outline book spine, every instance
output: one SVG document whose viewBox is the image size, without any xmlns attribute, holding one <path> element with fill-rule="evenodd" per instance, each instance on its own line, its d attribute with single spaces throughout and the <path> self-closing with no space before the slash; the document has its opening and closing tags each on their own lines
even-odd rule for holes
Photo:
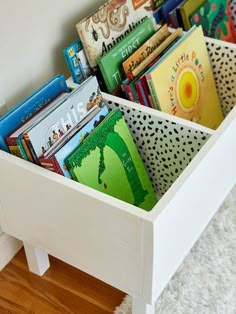
<svg viewBox="0 0 236 314">
<path fill-rule="evenodd" d="M 106 71 L 104 67 L 102 62 L 100 61 L 101 59 L 98 62 L 98 66 L 104 82 L 107 89 L 108 93 L 112 93 L 113 91 L 114 90 L 110 84 L 110 82 L 107 75 L 106 74 L 105 75 Z"/>
<path fill-rule="evenodd" d="M 19 138 L 18 140 L 20 144 L 19 145 L 21 144 L 23 146 L 24 152 L 25 152 L 27 157 L 24 159 L 28 158 L 29 161 L 33 163 L 34 161 L 29 149 L 24 138 Z"/>
<path fill-rule="evenodd" d="M 14 137 L 6 137 L 5 140 L 8 146 L 10 153 L 18 157 L 23 158 L 25 157 L 23 156 L 21 148 L 17 145 L 17 139 Z"/>
<path fill-rule="evenodd" d="M 53 155 L 52 157 L 48 159 L 48 158 L 41 157 L 39 158 L 39 162 L 42 167 L 46 169 L 62 175 L 64 176 L 64 175 L 55 157 Z"/>
<path fill-rule="evenodd" d="M 160 107 L 158 99 L 156 94 L 154 85 L 153 84 L 152 79 L 150 75 L 146 75 L 146 79 L 150 92 L 151 96 L 153 101 L 154 109 L 161 110 Z"/>
<path fill-rule="evenodd" d="M 66 52 L 63 53 L 64 57 L 64 58 L 66 62 L 68 68 L 73 80 L 73 82 L 79 84 L 79 82 L 78 78 L 75 73 L 71 65 L 69 57 Z"/>
<path fill-rule="evenodd" d="M 31 154 L 34 161 L 34 163 L 39 164 L 39 161 L 37 156 L 35 152 L 29 137 L 27 133 L 23 133 L 25 134 L 23 136 L 27 146 L 28 146 L 29 149 Z"/>
<path fill-rule="evenodd" d="M 136 83 L 135 81 L 135 85 L 139 99 L 141 104 L 145 106 L 149 107 L 148 100 L 147 102 L 146 96 L 142 87 L 141 81 L 139 79 Z"/>
<path fill-rule="evenodd" d="M 127 94 L 130 101 L 135 102 L 135 100 L 130 86 L 129 85 L 125 85 L 126 91 Z"/>
<path fill-rule="evenodd" d="M 29 160 L 24 148 L 24 147 L 19 139 L 16 140 L 16 141 L 19 148 L 21 152 L 23 159 L 28 160 Z"/>
<path fill-rule="evenodd" d="M 138 98 L 140 104 L 145 106 L 145 102 L 143 98 L 142 91 L 141 93 L 139 82 L 137 82 L 139 81 L 135 82 L 135 87 L 137 92 Z"/>
<path fill-rule="evenodd" d="M 149 107 L 153 108 L 152 100 L 151 102 L 150 99 L 150 93 L 147 83 L 145 75 L 144 74 L 141 78 L 140 76 L 140 81 L 145 95 L 147 100 L 148 104 Z"/>
</svg>

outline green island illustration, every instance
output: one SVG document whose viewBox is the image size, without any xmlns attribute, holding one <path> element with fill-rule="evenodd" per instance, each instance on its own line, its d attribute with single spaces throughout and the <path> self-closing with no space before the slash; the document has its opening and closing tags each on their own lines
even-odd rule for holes
<svg viewBox="0 0 236 314">
<path fill-rule="evenodd" d="M 125 172 L 130 188 L 134 202 L 133 205 L 138 206 L 144 202 L 145 198 L 148 194 L 148 191 L 143 188 L 141 181 L 127 145 L 123 138 L 116 132 L 115 127 L 119 122 L 123 123 L 126 128 L 125 132 L 129 132 L 121 113 L 119 110 L 115 110 L 108 118 L 101 122 L 101 125 L 93 131 L 93 133 L 86 137 L 82 144 L 67 158 L 67 164 L 68 168 L 72 169 L 72 176 L 78 181 L 75 173 L 79 173 L 79 168 L 76 167 L 82 167 L 82 162 L 89 156 L 91 157 L 91 152 L 95 150 L 99 149 L 99 164 L 97 178 L 99 185 L 103 184 L 104 188 L 104 192 L 110 194 L 106 191 L 107 187 L 106 183 L 103 183 L 101 177 L 106 169 L 106 166 L 104 156 L 104 151 L 106 147 L 109 147 L 117 156 Z M 114 186 L 116 186 L 116 180 L 120 178 L 119 173 L 114 179 Z M 123 191 L 124 195 L 128 193 L 127 191 Z M 115 164 L 114 167 L 119 166 Z M 136 151 L 135 154 L 139 155 Z M 91 164 L 93 162 L 91 158 Z"/>
</svg>

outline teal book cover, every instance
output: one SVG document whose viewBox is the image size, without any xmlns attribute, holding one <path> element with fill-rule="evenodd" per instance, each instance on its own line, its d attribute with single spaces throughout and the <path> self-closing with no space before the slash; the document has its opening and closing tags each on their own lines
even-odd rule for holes
<svg viewBox="0 0 236 314">
<path fill-rule="evenodd" d="M 120 110 L 116 109 L 109 114 L 95 129 L 89 136 L 85 138 L 84 142 L 79 146 L 65 159 L 65 163 L 71 174 L 73 179 L 90 187 L 143 209 L 149 211 L 154 207 L 157 201 L 157 197 L 147 173 L 145 167 L 134 142 L 132 136 Z"/>
<path fill-rule="evenodd" d="M 122 64 L 124 60 L 125 60 L 138 48 L 148 39 L 154 34 L 155 30 L 153 19 L 147 19 L 140 24 L 131 32 L 127 35 L 120 41 L 108 52 L 104 56 L 99 59 L 98 64 L 106 85 L 108 92 L 110 93 L 120 86 L 120 84 L 124 78 L 124 74 Z"/>
<path fill-rule="evenodd" d="M 189 16 L 191 25 L 202 25 L 203 31 L 205 36 L 217 39 L 235 43 L 236 42 L 236 38 L 232 16 L 229 3 L 224 0 L 208 0 L 195 11 L 193 13 L 190 17 Z"/>
</svg>

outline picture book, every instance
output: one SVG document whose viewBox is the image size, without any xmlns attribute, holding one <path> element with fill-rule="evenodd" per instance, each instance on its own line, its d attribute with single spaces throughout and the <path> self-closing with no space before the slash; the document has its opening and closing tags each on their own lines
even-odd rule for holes
<svg viewBox="0 0 236 314">
<path fill-rule="evenodd" d="M 161 7 L 162 5 L 166 0 L 152 0 L 152 5 L 153 11 Z"/>
<path fill-rule="evenodd" d="M 129 73 L 133 73 L 130 71 L 132 71 L 145 59 L 170 35 L 167 24 L 165 24 L 154 33 L 147 41 L 131 54 L 131 56 L 126 59 L 122 64 L 124 72 L 127 77 L 129 77 Z"/>
<path fill-rule="evenodd" d="M 131 101 L 138 103 L 140 102 L 135 86 L 135 81 L 138 79 L 135 79 L 131 81 L 127 78 L 126 79 L 122 81 L 122 88 L 125 92 L 126 93 L 126 97 L 125 98 Z"/>
<path fill-rule="evenodd" d="M 71 75 L 74 82 L 78 84 L 82 83 L 84 80 L 92 74 L 92 71 L 89 65 L 80 39 L 78 39 L 72 43 L 64 49 L 63 50 L 63 55 Z"/>
<path fill-rule="evenodd" d="M 236 42 L 236 37 L 234 29 L 234 25 L 231 12 L 230 6 L 228 1 L 222 0 L 207 0 L 196 10 L 189 17 L 191 25 L 202 25 L 203 31 L 205 36 L 213 38 L 230 42 Z"/>
<path fill-rule="evenodd" d="M 162 23 L 161 7 L 157 9 L 153 12 L 153 16 L 154 18 L 156 23 L 160 25 L 162 25 L 163 21 Z"/>
<path fill-rule="evenodd" d="M 167 0 L 162 6 L 161 8 L 161 12 L 162 18 L 165 23 L 169 23 L 169 12 L 170 12 L 180 4 L 183 0 Z"/>
<path fill-rule="evenodd" d="M 169 26 L 174 28 L 183 27 L 182 19 L 181 19 L 179 11 L 180 6 L 186 1 L 184 0 L 182 0 L 180 3 L 169 12 Z"/>
<path fill-rule="evenodd" d="M 159 56 L 164 53 L 169 46 L 170 46 L 183 35 L 183 32 L 181 28 L 178 28 L 165 39 L 150 55 L 146 58 L 133 70 L 131 72 L 132 77 L 136 77 L 142 73 L 151 63 L 160 58 L 159 57 Z"/>
<path fill-rule="evenodd" d="M 118 43 L 108 52 L 102 57 L 98 60 L 98 64 L 102 74 L 109 93 L 113 92 L 117 87 L 119 87 L 121 82 L 124 77 L 122 66 L 123 61 L 127 58 L 138 48 L 149 38 L 153 35 L 155 31 L 155 27 L 152 19 L 146 19 L 141 23 L 137 27 Z"/>
<path fill-rule="evenodd" d="M 68 132 L 72 126 L 77 123 L 88 114 L 89 110 L 94 106 L 103 104 L 101 93 L 96 77 L 91 76 L 85 81 L 61 104 L 60 104 L 35 124 L 24 132 L 24 138 L 33 156 L 36 163 L 38 163 L 38 158 L 48 150 L 52 146 L 56 143 L 59 138 Z"/>
<path fill-rule="evenodd" d="M 206 0 L 187 0 L 189 1 L 185 1 L 179 8 L 182 21 L 184 29 L 185 30 L 187 31 L 188 30 L 191 28 L 191 24 L 189 18 L 191 14 L 203 4 Z"/>
<path fill-rule="evenodd" d="M 151 0 L 111 0 L 107 2 L 92 14 L 76 24 L 77 31 L 81 40 L 91 68 L 96 67 L 98 59 L 106 53 L 113 47 L 123 38 L 127 35 L 139 24 L 147 18 L 152 17 L 152 7 Z"/>
<path fill-rule="evenodd" d="M 168 113 L 182 118 L 187 119 L 213 129 L 217 128 L 223 120 L 223 116 L 221 111 L 220 102 L 216 88 L 214 79 L 202 28 L 201 26 L 196 27 L 194 25 L 173 47 L 164 55 L 158 61 L 146 74 L 147 80 L 151 94 L 156 106 L 161 110 Z"/>
<path fill-rule="evenodd" d="M 35 114 L 30 117 L 26 122 L 22 124 L 12 132 L 5 138 L 5 140 L 9 148 L 9 150 L 12 154 L 24 159 L 28 160 L 33 161 L 31 157 L 32 157 L 29 150 L 27 149 L 25 145 L 25 141 L 21 142 L 21 138 L 23 137 L 24 131 L 35 123 L 44 115 L 44 116 L 59 104 L 63 102 L 68 96 L 69 98 L 69 93 L 62 93 L 48 104 L 45 106 Z"/>
<path fill-rule="evenodd" d="M 120 110 L 116 109 L 109 114 L 86 138 L 81 145 L 76 148 L 65 160 L 66 165 L 71 174 L 73 179 L 90 187 L 126 202 L 149 211 L 153 208 L 157 201 L 157 197 L 152 186 L 144 165 L 134 142 L 132 136 Z"/>
<path fill-rule="evenodd" d="M 144 105 L 145 106 L 149 107 L 148 99 L 147 96 L 146 92 L 143 87 L 142 82 L 139 78 L 138 78 L 136 82 L 135 81 L 135 86 L 138 96 L 140 104 Z"/>
<path fill-rule="evenodd" d="M 72 178 L 63 160 L 77 147 L 81 144 L 84 140 L 94 129 L 108 114 L 108 108 L 105 106 L 101 108 L 96 106 L 94 110 L 89 113 L 73 130 L 73 131 L 68 133 L 61 143 L 54 148 L 50 153 L 46 153 L 45 156 L 39 158 L 40 164 L 44 167 L 50 170 L 58 173 L 68 178 Z"/>
<path fill-rule="evenodd" d="M 36 90 L 29 96 L 20 102 L 4 115 L 0 119 L 0 149 L 4 150 L 9 152 L 8 146 L 4 138 L 12 131 L 23 123 L 44 106 L 57 97 L 60 93 L 69 91 L 64 75 L 58 74 L 49 80 L 38 89 Z"/>
</svg>

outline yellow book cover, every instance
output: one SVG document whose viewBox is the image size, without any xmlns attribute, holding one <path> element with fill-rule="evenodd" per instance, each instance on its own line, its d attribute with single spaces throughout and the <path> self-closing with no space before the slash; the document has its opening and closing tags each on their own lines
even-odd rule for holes
<svg viewBox="0 0 236 314">
<path fill-rule="evenodd" d="M 193 26 L 188 33 L 179 40 L 176 45 L 169 50 L 146 74 L 147 81 L 153 98 L 156 104 L 156 107 L 163 111 L 176 116 L 193 121 L 209 128 L 215 129 L 219 126 L 223 119 L 220 103 L 207 50 L 203 33 L 201 26 L 197 27 Z"/>
</svg>

